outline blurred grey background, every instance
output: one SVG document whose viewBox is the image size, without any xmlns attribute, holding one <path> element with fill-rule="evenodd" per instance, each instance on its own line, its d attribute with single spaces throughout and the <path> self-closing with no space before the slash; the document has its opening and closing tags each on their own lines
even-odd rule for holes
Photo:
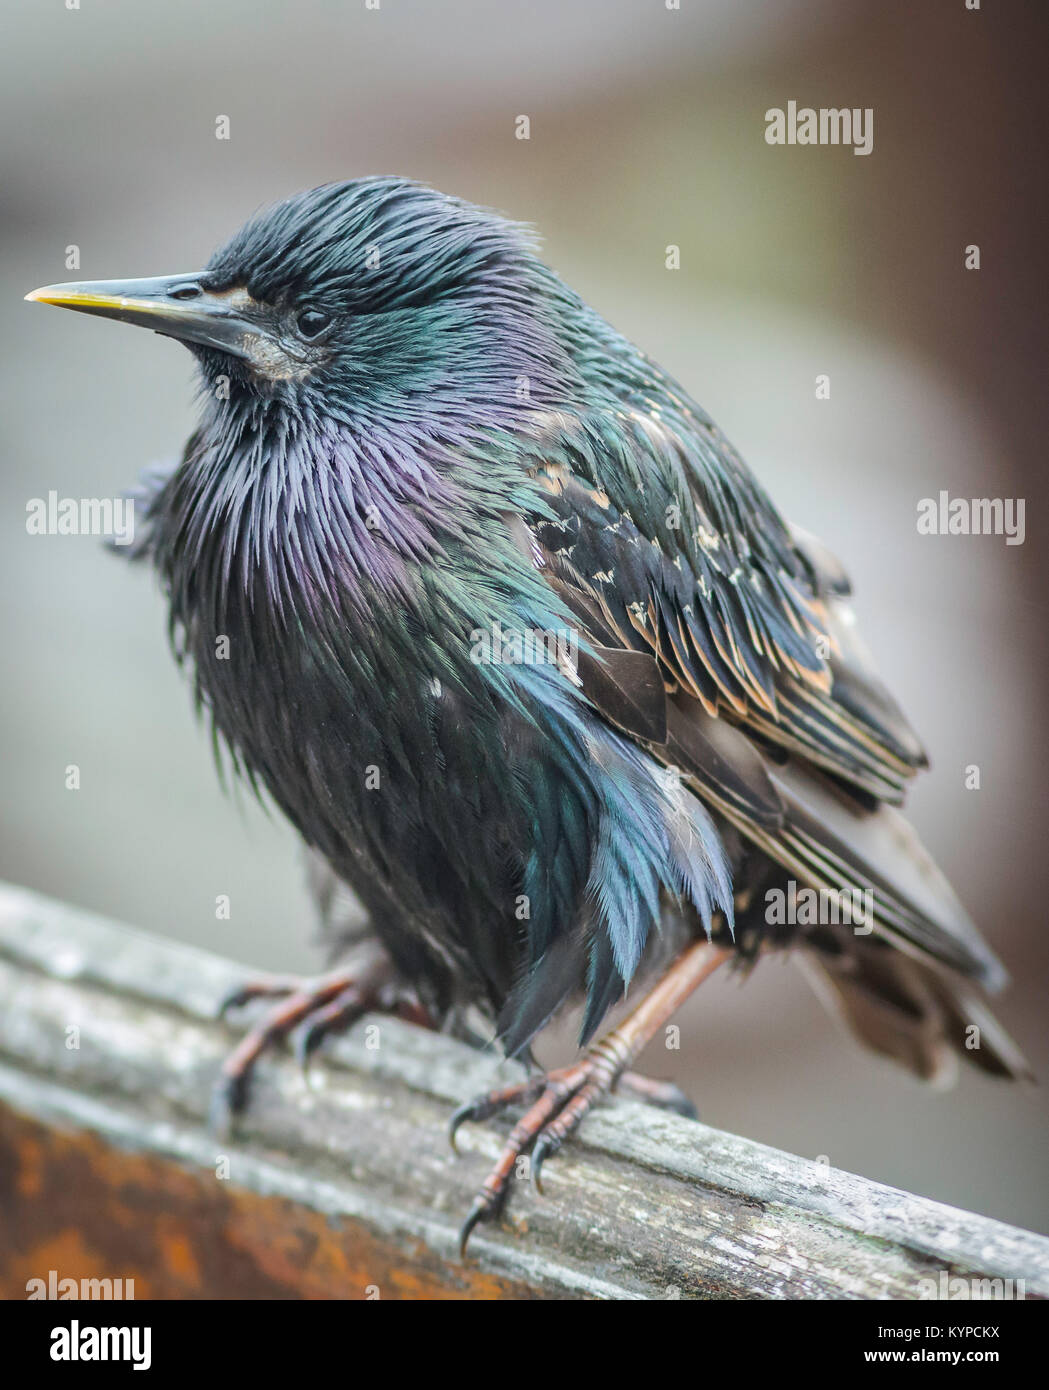
<svg viewBox="0 0 1049 1390">
<path fill-rule="evenodd" d="M 45 282 L 193 270 L 256 206 L 325 180 L 381 172 L 408 174 L 538 225 L 551 263 L 606 316 L 679 377 L 741 448 L 784 512 L 842 554 L 854 578 L 863 633 L 929 748 L 934 766 L 910 800 L 913 819 L 1016 978 L 999 1010 L 1043 1076 L 1047 1075 L 1046 963 L 1045 518 L 1044 163 L 1036 114 L 1047 13 L 1009 0 L 969 13 L 961 1 L 687 0 L 537 0 L 526 8 L 467 0 L 307 0 L 285 7 L 248 0 L 84 0 L 79 10 L 53 3 L 4 8 L 2 273 L 4 429 L 0 491 L 2 621 L 0 875 L 157 932 L 208 946 L 253 966 L 313 970 L 312 924 L 294 835 L 250 800 L 221 794 L 206 738 L 166 647 L 164 605 L 150 576 L 105 553 L 96 539 L 27 536 L 24 516 L 30 497 L 115 497 L 148 461 L 178 451 L 193 422 L 191 358 L 172 342 L 21 303 L 23 293 Z M 649 1055 L 649 1070 L 681 1081 L 709 1123 L 1012 1222 L 1049 1230 L 1045 1094 L 963 1076 L 954 1092 L 935 1094 L 861 1051 L 825 1015 L 795 968 L 771 960 L 744 986 L 712 980 L 682 1014 L 682 1051 Z M 917 535 L 916 500 L 944 489 L 953 495 L 1027 498 L 1027 541 Z M 765 109 L 798 105 L 874 107 L 874 152 L 766 145 Z M 964 247 L 980 244 L 982 269 L 964 270 Z M 830 374 L 830 400 L 815 400 L 816 374 Z M 664 268 L 667 244 L 681 246 L 681 270 Z M 964 789 L 966 765 L 980 766 L 981 790 Z M 65 790 L 68 763 L 81 767 L 81 790 Z M 519 114 L 531 117 L 531 140 L 513 138 Z M 215 920 L 218 893 L 232 900 L 230 921 Z M 66 270 L 67 246 L 80 247 L 80 271 Z M 229 116 L 231 139 L 215 139 L 217 116 Z"/>
</svg>

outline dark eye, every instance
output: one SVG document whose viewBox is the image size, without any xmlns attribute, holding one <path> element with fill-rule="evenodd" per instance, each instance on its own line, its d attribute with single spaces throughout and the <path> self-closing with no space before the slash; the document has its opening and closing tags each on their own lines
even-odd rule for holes
<svg viewBox="0 0 1049 1390">
<path fill-rule="evenodd" d="M 328 327 L 331 321 L 330 315 L 320 310 L 311 308 L 301 312 L 296 319 L 296 326 L 303 337 L 309 339 L 315 338 Z"/>
</svg>

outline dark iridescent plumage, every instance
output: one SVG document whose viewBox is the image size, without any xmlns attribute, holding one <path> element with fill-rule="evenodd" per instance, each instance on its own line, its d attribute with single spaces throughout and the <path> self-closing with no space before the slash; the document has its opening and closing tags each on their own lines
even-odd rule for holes
<svg viewBox="0 0 1049 1390">
<path fill-rule="evenodd" d="M 734 941 L 745 958 L 765 944 L 806 946 L 863 1038 L 928 1076 L 951 1047 L 993 1073 L 1020 1074 L 1024 1062 L 978 1000 L 980 988 L 1000 985 L 1002 970 L 909 830 L 891 808 L 925 758 L 903 716 L 870 670 L 844 619 L 849 584 L 823 548 L 787 527 L 731 446 L 681 387 L 591 310 L 539 260 L 529 232 L 493 214 L 400 179 L 368 179 L 313 190 L 256 216 L 193 283 L 225 326 L 194 341 L 205 384 L 203 419 L 176 469 L 144 485 L 148 552 L 168 589 L 176 648 L 194 669 L 198 695 L 239 768 L 269 792 L 338 878 L 358 891 L 382 944 L 434 1014 L 482 1005 L 512 1051 L 524 1048 L 557 1007 L 585 993 L 584 1041 L 644 964 L 702 932 Z M 875 931 L 770 927 L 763 893 L 792 877 L 818 888 L 874 890 Z M 500 630 L 578 633 L 578 666 L 473 661 L 474 636 Z M 295 323 L 305 308 L 329 321 L 317 345 L 299 340 Z M 964 1047 L 964 1027 L 978 1015 L 984 1034 L 979 1052 Z M 248 325 L 230 354 L 227 305 Z"/>
</svg>

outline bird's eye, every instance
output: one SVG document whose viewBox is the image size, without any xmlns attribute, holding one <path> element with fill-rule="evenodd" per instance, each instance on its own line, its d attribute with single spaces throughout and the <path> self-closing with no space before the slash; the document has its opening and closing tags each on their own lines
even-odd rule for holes
<svg viewBox="0 0 1049 1390">
<path fill-rule="evenodd" d="M 328 327 L 331 321 L 330 315 L 320 310 L 311 308 L 301 312 L 296 319 L 296 325 L 300 334 L 305 338 L 310 339 L 315 338 Z"/>
</svg>

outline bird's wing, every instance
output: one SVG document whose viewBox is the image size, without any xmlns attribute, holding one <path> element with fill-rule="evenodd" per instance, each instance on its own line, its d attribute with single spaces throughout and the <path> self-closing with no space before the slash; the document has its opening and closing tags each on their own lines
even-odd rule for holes
<svg viewBox="0 0 1049 1390">
<path fill-rule="evenodd" d="M 680 431 L 636 412 L 617 412 L 614 420 L 557 417 L 532 470 L 543 491 L 534 514 L 521 519 L 519 543 L 574 614 L 586 640 L 578 668 L 584 692 L 602 714 L 687 778 L 696 791 L 747 838 L 804 883 L 833 891 L 874 893 L 875 930 L 907 952 L 940 961 L 995 988 L 1005 974 L 910 828 L 885 802 L 900 800 L 906 780 L 926 761 L 918 741 L 851 633 L 846 576 L 819 544 L 786 527 L 741 461 L 712 426 Z"/>
<path fill-rule="evenodd" d="M 536 520 L 536 539 L 550 560 L 551 574 L 584 602 L 616 645 L 653 654 L 666 684 L 693 696 L 709 715 L 723 717 L 767 743 L 796 753 L 879 800 L 900 801 L 907 781 L 924 762 L 923 750 L 898 708 L 876 678 L 848 627 L 847 581 L 825 551 L 790 531 L 730 446 L 710 424 L 683 429 L 635 409 L 580 417 L 554 416 L 547 428 L 545 459 L 536 463 L 535 476 L 549 499 L 551 517 Z"/>
</svg>

